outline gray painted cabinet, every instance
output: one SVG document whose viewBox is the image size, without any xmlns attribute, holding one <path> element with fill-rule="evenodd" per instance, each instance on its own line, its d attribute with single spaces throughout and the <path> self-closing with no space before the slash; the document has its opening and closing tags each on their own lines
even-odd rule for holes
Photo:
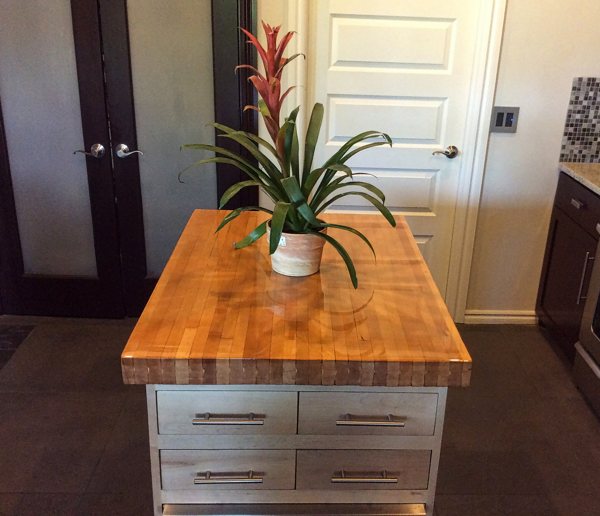
<svg viewBox="0 0 600 516">
<path fill-rule="evenodd" d="M 389 514 L 432 515 L 447 389 L 443 387 L 380 387 L 246 386 L 205 386 L 147 385 L 147 393 L 155 514 L 346 514 L 344 507 L 351 507 L 355 514 Z"/>
</svg>

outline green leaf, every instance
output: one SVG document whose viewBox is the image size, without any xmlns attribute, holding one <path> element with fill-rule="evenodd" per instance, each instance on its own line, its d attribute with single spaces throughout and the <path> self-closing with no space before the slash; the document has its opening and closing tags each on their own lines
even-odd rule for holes
<svg viewBox="0 0 600 516">
<path fill-rule="evenodd" d="M 343 164 L 333 164 L 328 167 L 324 167 L 316 169 L 311 171 L 302 188 L 303 194 L 308 198 L 312 190 L 317 183 L 320 177 L 329 170 L 344 172 L 348 176 L 352 177 L 353 173 L 351 168 Z M 323 184 L 319 185 L 323 187 Z"/>
<path fill-rule="evenodd" d="M 318 220 L 317 220 L 313 211 L 308 204 L 301 190 L 297 180 L 294 176 L 282 179 L 282 184 L 287 194 L 289 199 L 300 214 L 306 221 L 315 226 L 320 224 Z"/>
<path fill-rule="evenodd" d="M 180 172 L 180 175 L 190 168 L 207 163 L 217 163 L 230 164 L 247 173 L 252 178 L 256 179 L 256 176 L 240 165 L 238 161 L 233 159 L 216 157 L 198 161 Z M 261 188 L 275 203 L 282 193 L 272 187 L 270 180 L 262 171 L 258 170 L 258 172 L 264 180 L 261 184 Z"/>
<path fill-rule="evenodd" d="M 224 205 L 234 196 L 241 190 L 244 188 L 252 186 L 259 186 L 263 185 L 260 182 L 253 180 L 239 182 L 231 186 L 225 191 L 220 200 L 219 209 L 223 208 Z"/>
<path fill-rule="evenodd" d="M 284 156 L 284 168 L 286 177 L 290 175 L 290 169 L 292 161 L 292 149 L 293 137 L 295 129 L 297 116 L 300 108 L 296 107 L 286 119 L 279 132 L 278 141 L 283 140 L 284 150 L 283 148 Z"/>
<path fill-rule="evenodd" d="M 349 255 L 343 246 L 336 240 L 332 237 L 326 234 L 322 233 L 318 231 L 311 231 L 311 233 L 316 235 L 332 245 L 340 255 L 344 261 L 348 270 L 352 283 L 355 289 L 358 287 L 358 284 L 355 267 Z"/>
<path fill-rule="evenodd" d="M 324 114 L 324 106 L 320 103 L 316 103 L 313 108 L 306 134 L 305 143 L 303 168 L 302 177 L 302 184 L 306 181 L 311 169 L 315 150 L 319 135 Z"/>
<path fill-rule="evenodd" d="M 337 190 L 352 187 L 364 188 L 379 198 L 381 202 L 385 202 L 385 196 L 383 192 L 373 184 L 361 181 L 355 181 L 343 182 L 343 180 L 347 178 L 343 177 L 336 180 L 319 192 L 319 199 L 315 198 L 315 202 L 311 202 L 311 206 L 315 207 L 322 201 Z M 355 189 L 354 192 L 358 193 Z"/>
<path fill-rule="evenodd" d="M 238 208 L 232 211 L 224 217 L 219 225 L 215 231 L 215 233 L 220 230 L 230 222 L 237 218 L 242 212 L 249 211 L 262 211 L 267 213 L 272 214 L 272 211 L 265 208 L 260 207 L 256 206 L 251 206 L 245 207 Z"/>
<path fill-rule="evenodd" d="M 343 161 L 346 162 L 355 155 L 366 150 L 370 148 L 386 145 L 388 141 L 381 141 L 379 142 L 375 142 L 363 145 L 355 149 L 348 153 L 343 157 Z"/>
<path fill-rule="evenodd" d="M 249 234 L 245 238 L 240 241 L 235 243 L 234 246 L 237 249 L 241 249 L 250 245 L 260 238 L 266 233 L 267 221 L 265 221 L 258 226 Z"/>
<path fill-rule="evenodd" d="M 255 179 L 262 176 L 269 177 L 259 169 L 255 167 L 240 156 L 232 151 L 218 146 L 203 144 L 187 144 L 181 146 L 181 149 L 205 150 L 213 152 L 239 162 L 239 165 L 235 164 L 233 165 L 246 173 L 251 177 Z M 205 163 L 210 162 L 205 160 L 200 160 L 187 167 L 179 173 L 178 177 L 181 182 L 181 177 L 187 170 Z M 231 164 L 233 163 L 229 162 L 227 163 Z"/>
<path fill-rule="evenodd" d="M 378 131 L 374 131 L 366 131 L 355 136 L 342 145 L 338 151 L 328 159 L 324 166 L 328 166 L 332 163 L 336 163 L 346 161 L 342 159 L 346 153 L 355 145 L 365 140 L 379 136 L 385 139 L 385 142 L 378 142 L 385 145 L 386 141 L 391 147 L 392 143 L 391 137 L 385 133 Z"/>
<path fill-rule="evenodd" d="M 360 196 L 366 199 L 374 206 L 378 209 L 390 224 L 391 226 L 396 227 L 396 222 L 393 216 L 387 207 L 376 198 L 368 194 L 361 192 L 346 192 L 335 196 L 331 198 L 321 205 L 315 212 L 317 214 L 321 212 L 334 202 L 339 199 L 346 196 L 353 195 Z"/>
<path fill-rule="evenodd" d="M 283 176 L 281 171 L 277 167 L 267 156 L 258 149 L 256 145 L 247 138 L 239 134 L 232 133 L 230 134 L 223 134 L 219 136 L 235 141 L 248 150 L 253 157 L 261 164 L 267 175 L 269 177 L 273 187 L 278 190 L 283 194 L 283 190 L 281 188 L 281 180 Z"/>
<path fill-rule="evenodd" d="M 231 134 L 238 134 L 244 136 L 255 143 L 266 148 L 272 155 L 280 161 L 276 150 L 271 143 L 264 139 L 258 136 L 248 132 L 242 131 L 231 131 Z"/>
<path fill-rule="evenodd" d="M 351 227 L 343 225 L 326 223 L 322 227 L 334 228 L 350 232 L 354 234 L 363 240 L 368 246 L 372 252 L 374 257 L 376 256 L 375 251 L 372 245 L 368 239 L 364 234 L 357 230 Z"/>
<path fill-rule="evenodd" d="M 258 101 L 258 108 L 261 115 L 266 116 L 270 116 L 270 113 L 268 108 L 265 102 L 261 97 Z"/>
<path fill-rule="evenodd" d="M 286 220 L 287 214 L 290 207 L 290 203 L 282 202 L 280 201 L 275 204 L 271 221 L 271 227 L 269 251 L 271 255 L 277 250 Z"/>
<path fill-rule="evenodd" d="M 299 156 L 299 144 L 297 126 L 295 123 L 292 137 L 291 156 L 290 161 L 292 174 L 300 181 Z"/>
</svg>

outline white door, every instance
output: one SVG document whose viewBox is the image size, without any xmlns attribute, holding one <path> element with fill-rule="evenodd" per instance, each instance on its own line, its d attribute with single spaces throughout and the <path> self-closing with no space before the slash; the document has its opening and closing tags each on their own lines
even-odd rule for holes
<svg viewBox="0 0 600 516">
<path fill-rule="evenodd" d="M 492 13 L 489 2 L 478 0 L 319 0 L 310 3 L 310 27 L 308 84 L 310 101 L 324 103 L 326 112 L 321 143 L 318 148 L 315 163 L 322 162 L 350 137 L 362 131 L 371 129 L 384 131 L 393 138 L 393 147 L 381 147 L 359 154 L 350 164 L 354 171 L 367 172 L 377 177 L 371 180 L 386 193 L 386 205 L 394 212 L 404 214 L 443 296 L 446 292 L 460 173 L 471 173 L 461 169 L 465 163 L 462 152 L 469 145 L 474 146 L 475 135 L 468 142 L 465 134 L 471 88 L 474 83 L 477 44 L 480 30 L 489 30 Z M 361 198 L 346 197 L 336 209 L 367 210 L 369 205 Z M 454 160 L 432 152 L 454 145 L 461 151 Z"/>
</svg>

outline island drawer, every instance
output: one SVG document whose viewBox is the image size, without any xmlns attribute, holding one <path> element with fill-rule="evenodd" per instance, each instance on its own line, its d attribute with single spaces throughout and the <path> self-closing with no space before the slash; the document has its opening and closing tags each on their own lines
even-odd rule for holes
<svg viewBox="0 0 600 516">
<path fill-rule="evenodd" d="M 427 489 L 431 456 L 430 450 L 297 450 L 297 461 L 296 489 L 343 490 L 384 489 L 388 490 L 403 489 Z"/>
<path fill-rule="evenodd" d="M 215 490 L 232 489 L 236 490 L 277 489 L 294 489 L 295 477 L 295 450 L 160 450 L 160 457 L 162 490 Z"/>
<path fill-rule="evenodd" d="M 437 393 L 375 393 L 353 392 L 301 392 L 299 398 L 299 411 L 298 434 L 332 435 L 434 435 L 438 397 Z"/>
<path fill-rule="evenodd" d="M 248 435 L 295 434 L 297 422 L 297 392 L 249 391 L 157 391 L 158 430 L 160 434 L 215 435 Z"/>
<path fill-rule="evenodd" d="M 600 222 L 600 198 L 590 190 L 564 173 L 560 173 L 559 180 L 555 201 L 555 205 L 559 207 L 576 222 L 597 239 L 596 225 Z"/>
</svg>

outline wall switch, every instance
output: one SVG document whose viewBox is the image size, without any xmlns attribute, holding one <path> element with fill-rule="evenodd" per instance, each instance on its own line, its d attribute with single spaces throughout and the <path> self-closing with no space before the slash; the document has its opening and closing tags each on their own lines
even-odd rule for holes
<svg viewBox="0 0 600 516">
<path fill-rule="evenodd" d="M 516 133 L 520 107 L 513 107 L 495 106 L 492 112 L 490 132 Z"/>
</svg>

